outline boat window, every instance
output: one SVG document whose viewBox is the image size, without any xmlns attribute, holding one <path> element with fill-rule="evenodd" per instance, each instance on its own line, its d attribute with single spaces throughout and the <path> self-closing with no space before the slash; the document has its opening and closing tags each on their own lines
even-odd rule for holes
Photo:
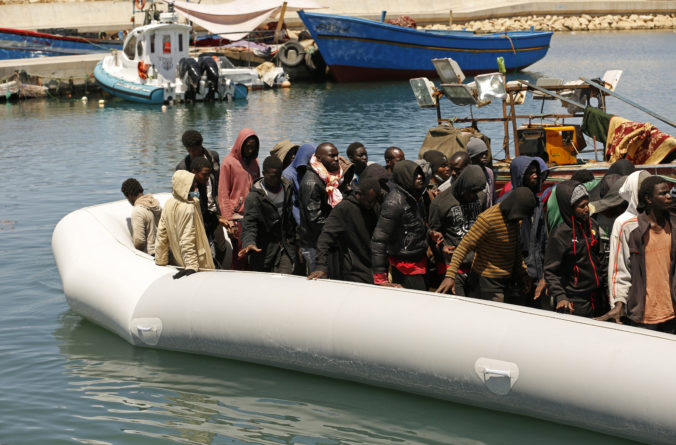
<svg viewBox="0 0 676 445">
<path fill-rule="evenodd" d="M 170 54 L 171 52 L 171 41 L 170 43 L 171 36 L 169 35 L 164 35 L 163 38 L 163 53 L 166 54 Z"/>
<path fill-rule="evenodd" d="M 128 40 L 126 45 L 123 50 L 128 59 L 132 60 L 135 58 L 136 50 L 136 46 L 137 40 L 136 35 L 132 35 Z"/>
<path fill-rule="evenodd" d="M 155 35 L 153 32 L 150 37 L 150 53 L 153 54 L 155 53 Z"/>
<path fill-rule="evenodd" d="M 183 34 L 179 34 L 178 37 L 178 46 L 179 52 L 182 52 L 183 50 Z"/>
<path fill-rule="evenodd" d="M 139 40 L 137 44 L 137 53 L 140 58 L 143 54 L 143 51 L 142 40 Z"/>
</svg>

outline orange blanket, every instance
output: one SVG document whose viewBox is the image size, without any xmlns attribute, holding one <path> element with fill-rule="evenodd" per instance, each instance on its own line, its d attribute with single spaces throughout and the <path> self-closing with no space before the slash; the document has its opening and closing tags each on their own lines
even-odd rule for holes
<svg viewBox="0 0 676 445">
<path fill-rule="evenodd" d="M 630 122 L 618 117 L 613 117 L 610 122 L 606 148 L 606 157 L 610 163 L 622 159 L 629 159 L 635 164 L 657 164 L 663 161 L 676 147 L 676 138 L 662 132 L 649 123 Z"/>
</svg>

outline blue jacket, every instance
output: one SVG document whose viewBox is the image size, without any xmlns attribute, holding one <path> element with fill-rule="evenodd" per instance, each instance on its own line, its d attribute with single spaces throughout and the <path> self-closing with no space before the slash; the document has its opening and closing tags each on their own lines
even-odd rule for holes
<svg viewBox="0 0 676 445">
<path fill-rule="evenodd" d="M 316 147 L 312 144 L 306 143 L 299 148 L 293 162 L 282 172 L 282 176 L 292 181 L 293 185 L 293 204 L 292 213 L 297 225 L 300 225 L 299 195 L 300 183 L 308 163 L 316 151 Z"/>
</svg>

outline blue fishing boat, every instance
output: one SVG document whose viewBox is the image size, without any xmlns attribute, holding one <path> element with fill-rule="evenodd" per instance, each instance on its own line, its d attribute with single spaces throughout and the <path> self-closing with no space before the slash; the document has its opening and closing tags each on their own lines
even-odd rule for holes
<svg viewBox="0 0 676 445">
<path fill-rule="evenodd" d="M 11 59 L 87 54 L 101 52 L 105 52 L 122 47 L 122 40 L 87 39 L 83 37 L 67 36 L 7 28 L 0 28 L 0 60 Z"/>
<path fill-rule="evenodd" d="M 552 32 L 528 31 L 515 31 L 481 35 L 468 31 L 423 31 L 366 19 L 336 15 L 298 11 L 299 15 L 315 41 L 335 80 L 339 82 L 408 79 L 415 77 L 438 77 L 431 60 L 435 58 L 451 58 L 458 62 L 463 71 L 470 75 L 497 71 L 497 57 L 503 57 L 507 71 L 520 70 L 544 58 L 549 48 Z"/>
</svg>

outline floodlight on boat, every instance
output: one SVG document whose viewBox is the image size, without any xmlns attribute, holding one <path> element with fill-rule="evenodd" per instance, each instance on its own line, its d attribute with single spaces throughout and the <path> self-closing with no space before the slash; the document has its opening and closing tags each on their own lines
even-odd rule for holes
<svg viewBox="0 0 676 445">
<path fill-rule="evenodd" d="M 436 106 L 434 95 L 435 88 L 434 83 L 424 77 L 419 78 L 414 78 L 409 81 L 419 107 L 421 108 L 434 107 Z"/>
<path fill-rule="evenodd" d="M 465 78 L 464 74 L 456 61 L 451 58 L 439 58 L 437 59 L 431 59 L 436 71 L 443 83 L 452 84 L 457 84 L 462 83 Z"/>
<path fill-rule="evenodd" d="M 486 74 L 474 76 L 478 93 L 478 100 L 483 101 L 493 99 L 502 99 L 506 96 L 505 79 L 501 73 L 490 73 Z"/>
<path fill-rule="evenodd" d="M 559 78 L 542 77 L 536 80 L 536 86 L 546 89 L 549 86 L 558 86 L 563 85 L 563 79 Z M 533 99 L 546 100 L 555 100 L 556 98 L 536 90 L 537 91 L 533 91 Z"/>
<path fill-rule="evenodd" d="M 615 91 L 615 89 L 623 72 L 622 70 L 610 70 L 605 72 L 601 80 L 603 81 L 605 87 L 612 91 Z"/>
<path fill-rule="evenodd" d="M 455 83 L 450 83 L 448 84 L 441 84 L 441 88 L 443 89 L 445 95 L 456 105 L 479 105 L 479 103 L 473 93 L 474 93 L 471 87 L 465 84 Z"/>
</svg>

